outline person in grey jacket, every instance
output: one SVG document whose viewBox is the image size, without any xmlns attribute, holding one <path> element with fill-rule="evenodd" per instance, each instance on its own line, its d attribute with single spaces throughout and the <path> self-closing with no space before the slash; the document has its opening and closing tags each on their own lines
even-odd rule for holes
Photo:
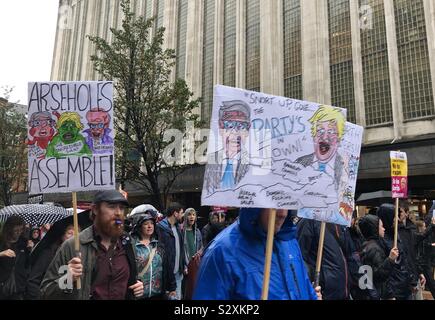
<svg viewBox="0 0 435 320">
<path fill-rule="evenodd" d="M 143 296 L 143 283 L 138 280 L 135 257 L 130 236 L 124 232 L 124 211 L 129 202 L 116 190 L 109 190 L 96 193 L 92 209 L 94 224 L 79 234 L 80 250 L 78 254 L 74 251 L 74 238 L 71 238 L 63 243 L 49 267 L 41 284 L 42 297 L 46 299 L 116 300 L 132 299 Z M 76 283 L 77 279 L 81 279 L 81 288 L 77 290 Z"/>
</svg>

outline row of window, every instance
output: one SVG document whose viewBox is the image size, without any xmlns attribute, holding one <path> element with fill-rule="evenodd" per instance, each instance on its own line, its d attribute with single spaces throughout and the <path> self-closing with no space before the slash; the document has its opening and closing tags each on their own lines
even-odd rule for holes
<svg viewBox="0 0 435 320">
<path fill-rule="evenodd" d="M 424 17 L 423 0 L 412 1 L 406 0 L 399 0 L 394 2 L 398 48 L 403 110 L 405 120 L 425 117 L 434 115 L 434 104 Z M 359 6 L 367 6 L 371 9 L 367 18 L 371 27 L 360 29 L 366 126 L 374 126 L 393 123 L 392 104 L 384 5 L 382 0 L 360 0 Z M 332 104 L 347 109 L 348 119 L 352 122 L 356 121 L 355 106 L 350 5 L 348 0 L 328 0 L 328 19 L 330 54 L 331 90 Z M 284 54 L 284 95 L 298 99 L 303 99 L 302 78 L 301 33 L 301 13 L 300 0 L 287 0 L 283 2 Z M 259 20 L 260 6 L 258 0 L 246 0 L 246 88 L 257 91 L 260 86 L 260 39 Z M 224 20 L 224 84 L 235 86 L 236 34 L 236 0 L 226 0 Z M 204 114 L 211 109 L 212 97 L 208 96 L 204 101 Z M 203 84 L 204 89 L 208 86 Z"/>
<path fill-rule="evenodd" d="M 403 114 L 405 120 L 434 116 L 435 112 L 432 82 L 424 12 L 424 0 L 396 0 L 392 3 L 394 8 L 395 30 L 397 39 Z M 391 85 L 384 2 L 383 0 L 359 0 L 359 6 L 368 8 L 360 18 L 370 27 L 360 28 L 362 71 L 366 126 L 374 126 L 392 123 L 392 111 Z M 328 16 L 329 48 L 332 104 L 348 110 L 348 120 L 355 122 L 355 110 L 354 79 L 350 6 L 350 0 L 327 0 Z M 303 81 L 301 42 L 301 0 L 286 0 L 282 2 L 284 59 L 284 95 L 290 97 L 303 100 Z M 245 80 L 246 88 L 252 90 L 260 90 L 260 19 L 261 11 L 260 0 L 245 0 Z M 203 119 L 208 120 L 212 107 L 215 51 L 215 22 L 216 0 L 203 0 L 204 23 L 203 34 L 203 66 L 202 75 Z M 223 84 L 236 87 L 237 25 L 238 0 L 224 0 L 223 21 L 223 63 L 222 68 Z M 80 29 L 79 17 L 82 11 L 87 11 L 82 2 L 72 8 L 75 19 L 72 31 L 65 35 L 62 54 L 62 65 L 68 65 L 66 78 L 74 79 L 79 74 L 81 56 L 76 54 L 83 45 L 82 36 L 84 30 Z M 177 57 L 176 76 L 183 79 L 185 75 L 188 0 L 178 0 L 177 23 Z M 163 26 L 165 0 L 146 0 L 139 5 L 139 0 L 135 0 L 134 7 L 147 17 L 156 16 L 156 27 Z M 109 33 L 100 26 L 101 21 L 110 21 L 112 26 L 119 18 L 112 8 L 103 2 L 98 2 L 102 16 L 97 18 L 95 32 L 105 38 L 109 37 Z"/>
</svg>

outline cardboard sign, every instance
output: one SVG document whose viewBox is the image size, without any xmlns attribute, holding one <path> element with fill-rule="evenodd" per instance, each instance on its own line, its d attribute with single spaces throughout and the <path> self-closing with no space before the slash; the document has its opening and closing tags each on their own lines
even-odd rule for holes
<svg viewBox="0 0 435 320">
<path fill-rule="evenodd" d="M 39 82 L 29 83 L 28 90 L 29 97 L 28 102 L 28 184 L 29 194 L 33 194 L 115 189 L 113 110 L 113 83 L 105 81 L 91 82 Z"/>
<path fill-rule="evenodd" d="M 408 198 L 408 170 L 407 157 L 406 153 L 402 152 L 390 151 L 391 166 L 392 188 L 392 198 Z"/>
<path fill-rule="evenodd" d="M 362 135 L 358 129 L 358 134 L 350 135 L 348 139 L 343 140 L 347 129 L 345 110 L 340 108 L 223 86 L 215 86 L 215 92 L 208 149 L 208 161 L 204 177 L 202 197 L 202 205 L 265 208 L 332 210 L 339 215 L 341 196 L 346 192 L 350 179 L 350 173 L 355 174 L 355 159 L 359 160 Z"/>
</svg>

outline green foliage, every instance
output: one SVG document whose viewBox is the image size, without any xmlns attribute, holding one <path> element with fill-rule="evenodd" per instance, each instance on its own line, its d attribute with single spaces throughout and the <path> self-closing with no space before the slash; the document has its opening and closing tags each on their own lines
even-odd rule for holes
<svg viewBox="0 0 435 320">
<path fill-rule="evenodd" d="M 117 168 L 117 175 L 121 178 L 122 184 L 128 178 L 142 184 L 144 188 L 154 195 L 156 204 L 162 208 L 166 198 L 175 179 L 184 169 L 180 166 L 168 166 L 163 160 L 163 152 L 170 142 L 165 142 L 163 138 L 168 129 L 177 129 L 184 132 L 186 121 L 193 121 L 197 124 L 197 115 L 192 111 L 199 106 L 199 99 L 193 99 L 193 94 L 189 89 L 185 81 L 181 79 L 171 81 L 171 76 L 175 63 L 175 51 L 171 49 L 163 49 L 164 28 L 157 29 L 151 34 L 154 24 L 154 20 L 141 17 L 136 18 L 130 10 L 130 0 L 121 0 L 121 6 L 124 16 L 121 30 L 110 29 L 113 35 L 111 43 L 99 37 L 89 36 L 90 41 L 95 45 L 96 54 L 91 57 L 96 71 L 105 79 L 114 80 L 115 96 L 115 129 L 117 133 L 115 145 L 117 152 L 116 158 Z"/>
<path fill-rule="evenodd" d="M 26 186 L 26 178 L 23 174 L 27 165 L 27 161 L 26 146 L 25 142 L 27 134 L 26 120 L 24 115 L 15 111 L 15 104 L 4 101 L 5 103 L 0 105 L 0 191 L 0 206 L 6 206 L 11 204 L 11 194 L 16 186 L 20 184 Z M 3 93 L 7 100 L 10 90 Z"/>
</svg>

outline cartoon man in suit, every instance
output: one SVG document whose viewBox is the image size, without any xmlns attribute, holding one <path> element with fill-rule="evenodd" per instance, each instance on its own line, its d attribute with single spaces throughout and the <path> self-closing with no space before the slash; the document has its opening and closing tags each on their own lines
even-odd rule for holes
<svg viewBox="0 0 435 320">
<path fill-rule="evenodd" d="M 223 149 L 209 155 L 207 168 L 204 181 L 206 189 L 209 193 L 215 192 L 217 190 L 224 190 L 233 189 L 242 179 L 248 171 L 249 167 L 249 155 L 246 149 L 246 142 L 249 136 L 250 122 L 250 107 L 245 102 L 238 100 L 224 102 L 219 111 L 219 134 L 222 141 Z"/>
</svg>

